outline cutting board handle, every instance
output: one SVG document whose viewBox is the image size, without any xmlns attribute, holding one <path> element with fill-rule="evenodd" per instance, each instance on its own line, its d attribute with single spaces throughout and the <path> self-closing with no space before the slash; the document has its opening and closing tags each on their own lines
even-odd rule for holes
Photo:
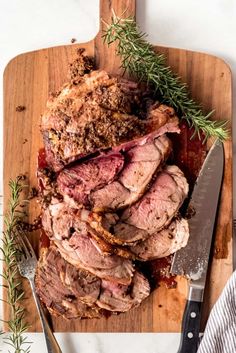
<svg viewBox="0 0 236 353">
<path fill-rule="evenodd" d="M 105 21 L 109 21 L 109 20 L 112 15 L 112 9 L 118 17 L 121 16 L 119 17 L 126 16 L 124 17 L 131 16 L 135 16 L 136 6 L 136 0 L 100 0 L 100 17 L 104 19 Z"/>
<path fill-rule="evenodd" d="M 95 56 L 96 66 L 101 69 L 103 69 L 113 74 L 117 75 L 122 73 L 122 70 L 120 70 L 120 61 L 119 57 L 115 54 L 116 46 L 113 44 L 108 48 L 106 44 L 103 43 L 102 35 L 106 25 L 101 21 L 103 20 L 107 23 L 111 23 L 112 11 L 114 11 L 117 16 L 123 17 L 127 17 L 131 16 L 135 17 L 136 4 L 136 0 L 100 0 L 100 29 L 95 39 Z"/>
</svg>

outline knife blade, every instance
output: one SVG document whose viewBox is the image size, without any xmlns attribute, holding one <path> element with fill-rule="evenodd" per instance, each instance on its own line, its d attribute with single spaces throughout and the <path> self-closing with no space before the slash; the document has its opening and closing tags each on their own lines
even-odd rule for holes
<svg viewBox="0 0 236 353">
<path fill-rule="evenodd" d="M 189 291 L 182 322 L 182 330 L 180 346 L 177 353 L 193 353 L 197 351 L 199 337 L 201 306 L 204 292 L 211 246 L 217 209 L 223 174 L 224 164 L 224 153 L 223 144 L 217 140 L 210 149 L 201 169 L 192 193 L 189 205 L 195 212 L 189 221 L 189 226 L 190 236 L 187 245 L 183 248 L 176 252 L 172 262 L 171 271 L 172 274 L 188 276 L 189 280 Z"/>
</svg>

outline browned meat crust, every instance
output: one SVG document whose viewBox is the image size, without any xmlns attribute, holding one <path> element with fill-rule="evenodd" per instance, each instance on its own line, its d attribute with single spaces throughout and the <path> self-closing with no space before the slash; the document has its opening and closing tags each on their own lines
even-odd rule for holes
<svg viewBox="0 0 236 353">
<path fill-rule="evenodd" d="M 49 164 L 53 170 L 57 171 L 61 169 L 70 162 L 91 154 L 99 150 L 121 145 L 125 142 L 135 139 L 160 128 L 174 120 L 178 120 L 173 109 L 164 105 L 156 103 L 147 107 L 143 104 L 142 99 L 144 94 L 138 87 L 137 83 L 118 77 L 111 77 L 108 73 L 103 70 L 98 70 L 92 71 L 93 66 L 90 58 L 84 55 L 80 50 L 79 55 L 70 68 L 70 82 L 64 85 L 60 91 L 50 97 L 47 103 L 47 108 L 42 117 L 41 128 L 47 155 L 47 159 Z"/>
</svg>

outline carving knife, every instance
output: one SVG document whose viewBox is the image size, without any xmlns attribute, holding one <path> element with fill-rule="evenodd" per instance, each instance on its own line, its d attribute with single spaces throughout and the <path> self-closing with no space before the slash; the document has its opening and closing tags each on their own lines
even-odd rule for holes
<svg viewBox="0 0 236 353">
<path fill-rule="evenodd" d="M 183 275 L 189 278 L 189 291 L 182 322 L 182 330 L 180 346 L 177 353 L 195 353 L 198 347 L 200 323 L 201 305 L 203 298 L 210 252 L 219 196 L 222 182 L 224 163 L 224 155 L 223 144 L 217 140 L 210 149 L 201 169 L 191 196 L 190 205 L 194 211 L 194 215 L 190 218 L 189 223 L 190 236 L 187 245 L 175 253 L 171 268 L 171 273 L 178 275 Z"/>
</svg>

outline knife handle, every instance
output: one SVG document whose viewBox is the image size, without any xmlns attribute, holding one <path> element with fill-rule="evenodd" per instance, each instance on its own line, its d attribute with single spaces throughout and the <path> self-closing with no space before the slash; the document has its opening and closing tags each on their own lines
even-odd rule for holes
<svg viewBox="0 0 236 353">
<path fill-rule="evenodd" d="M 200 322 L 201 302 L 199 301 L 187 300 L 184 313 L 182 324 L 182 331 L 180 344 L 179 348 L 178 353 L 197 353 L 199 338 Z"/>
</svg>

